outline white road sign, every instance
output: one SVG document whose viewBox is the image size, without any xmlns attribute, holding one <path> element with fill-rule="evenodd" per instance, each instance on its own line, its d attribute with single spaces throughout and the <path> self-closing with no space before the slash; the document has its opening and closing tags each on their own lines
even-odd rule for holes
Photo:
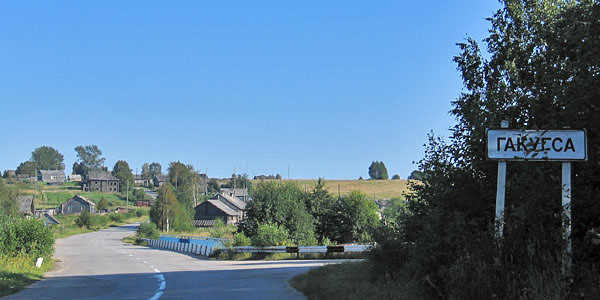
<svg viewBox="0 0 600 300">
<path fill-rule="evenodd" d="M 587 160 L 587 151 L 586 130 L 533 130 L 487 129 L 487 154 L 489 159 L 500 160 L 538 160 L 543 161 L 547 160 L 562 161 Z"/>
</svg>

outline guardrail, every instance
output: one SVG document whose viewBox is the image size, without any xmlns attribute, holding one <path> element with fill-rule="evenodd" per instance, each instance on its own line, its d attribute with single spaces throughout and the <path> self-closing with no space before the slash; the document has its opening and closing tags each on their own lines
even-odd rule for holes
<svg viewBox="0 0 600 300">
<path fill-rule="evenodd" d="M 191 243 L 190 240 L 184 239 L 178 239 L 177 241 L 174 239 L 162 239 L 162 236 L 160 240 L 147 240 L 149 246 L 152 247 L 165 249 L 198 255 L 209 256 L 217 249 L 223 249 L 234 252 L 249 253 L 339 253 L 362 252 L 369 251 L 372 247 L 372 245 L 349 245 L 327 246 L 301 246 L 297 247 L 281 246 L 263 247 L 243 246 L 223 248 L 221 244 L 217 245 L 211 243 L 207 244 Z"/>
<path fill-rule="evenodd" d="M 179 252 L 183 252 L 197 255 L 210 256 L 214 250 L 221 247 L 215 247 L 211 245 L 206 245 L 191 243 L 187 243 L 179 242 L 164 240 L 156 240 L 148 239 L 147 242 L 150 247 L 161 248 L 175 251 Z"/>
</svg>

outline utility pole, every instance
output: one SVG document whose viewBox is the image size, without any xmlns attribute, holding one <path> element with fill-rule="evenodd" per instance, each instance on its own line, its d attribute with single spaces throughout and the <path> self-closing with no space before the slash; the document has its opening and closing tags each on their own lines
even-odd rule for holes
<svg viewBox="0 0 600 300">
<path fill-rule="evenodd" d="M 127 181 L 127 190 L 126 203 L 126 207 L 128 211 L 128 206 L 129 190 L 129 181 Z"/>
</svg>

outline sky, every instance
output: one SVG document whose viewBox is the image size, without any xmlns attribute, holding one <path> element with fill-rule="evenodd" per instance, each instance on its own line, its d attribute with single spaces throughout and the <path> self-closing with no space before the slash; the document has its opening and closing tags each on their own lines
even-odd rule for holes
<svg viewBox="0 0 600 300">
<path fill-rule="evenodd" d="M 143 162 L 159 162 L 165 170 L 171 161 L 181 161 L 212 177 L 225 178 L 233 173 L 254 175 L 279 173 L 285 178 L 303 178 L 347 179 L 368 178 L 368 168 L 372 161 L 384 161 L 389 174 L 406 178 L 424 155 L 424 145 L 430 132 L 447 137 L 455 119 L 447 112 L 464 87 L 452 57 L 460 53 L 456 44 L 469 36 L 481 42 L 486 37 L 489 24 L 485 19 L 501 6 L 497 1 L 459 1 L 79 1 L 0 1 L 0 113 L 3 130 L 0 152 L 0 170 L 13 169 L 29 158 L 34 149 L 44 145 L 53 147 L 64 155 L 67 174 L 77 158 L 74 148 L 79 145 L 98 145 L 106 159 L 105 165 L 111 170 L 117 160 L 126 160 L 134 171 L 140 172 Z"/>
</svg>

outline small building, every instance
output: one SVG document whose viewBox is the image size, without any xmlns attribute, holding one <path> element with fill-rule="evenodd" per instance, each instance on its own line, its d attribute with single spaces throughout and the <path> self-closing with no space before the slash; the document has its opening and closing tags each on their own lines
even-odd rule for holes
<svg viewBox="0 0 600 300">
<path fill-rule="evenodd" d="M 38 177 L 34 176 L 30 176 L 29 174 L 17 174 L 16 177 L 17 180 L 20 181 L 25 181 L 36 182 L 38 181 Z"/>
<path fill-rule="evenodd" d="M 237 224 L 239 221 L 238 212 L 232 209 L 224 203 L 218 200 L 213 199 L 209 199 L 195 207 L 194 225 L 197 227 L 212 227 L 215 223 L 217 219 L 221 219 L 225 224 Z"/>
<path fill-rule="evenodd" d="M 88 171 L 88 179 L 84 186 L 84 190 L 102 192 L 119 192 L 119 179 L 108 172 L 104 171 Z"/>
<path fill-rule="evenodd" d="M 41 217 L 41 218 L 46 226 L 51 225 L 56 225 L 60 224 L 60 221 L 55 218 L 51 215 L 47 213 L 44 213 Z"/>
<path fill-rule="evenodd" d="M 217 200 L 226 205 L 231 209 L 236 212 L 238 216 L 238 220 L 243 220 L 244 218 L 246 203 L 240 199 L 234 196 L 232 196 L 226 193 L 221 192 L 221 193 L 214 194 L 216 195 L 211 199 L 213 200 Z"/>
<path fill-rule="evenodd" d="M 227 195 L 236 197 L 245 202 L 248 202 L 250 199 L 248 193 L 248 189 L 246 188 L 221 188 L 221 193 Z"/>
<path fill-rule="evenodd" d="M 115 210 L 115 213 L 127 213 L 129 212 L 129 208 L 119 207 L 118 206 Z"/>
<path fill-rule="evenodd" d="M 149 207 L 153 206 L 155 200 L 150 198 L 151 199 L 136 200 L 135 202 L 135 206 L 140 207 Z"/>
<path fill-rule="evenodd" d="M 56 207 L 58 208 L 52 208 L 36 209 L 34 213 L 34 214 L 36 218 L 40 218 L 45 214 L 47 214 L 51 216 L 58 215 L 56 214 L 60 213 L 60 207 Z"/>
<path fill-rule="evenodd" d="M 145 177 L 141 174 L 134 174 L 134 184 L 140 186 L 150 186 L 150 184 L 151 180 L 144 178 Z"/>
<path fill-rule="evenodd" d="M 156 174 L 153 179 L 153 185 L 156 187 L 161 187 L 167 180 L 167 176 L 163 174 Z"/>
<path fill-rule="evenodd" d="M 66 178 L 64 170 L 39 170 L 38 173 L 38 181 L 44 182 L 50 185 L 59 185 L 65 182 Z"/>
<path fill-rule="evenodd" d="M 79 214 L 85 210 L 92 214 L 96 212 L 95 204 L 84 197 L 79 195 L 75 195 L 75 196 L 63 203 L 62 203 L 60 208 L 61 214 L 67 215 L 72 214 Z"/>
<path fill-rule="evenodd" d="M 72 174 L 68 176 L 68 181 L 73 182 L 81 182 L 82 180 L 82 178 L 80 174 Z"/>
<path fill-rule="evenodd" d="M 16 175 L 16 170 L 5 170 L 4 177 L 8 179 L 16 178 L 17 174 Z"/>
<path fill-rule="evenodd" d="M 20 213 L 26 216 L 33 216 L 35 211 L 33 197 L 32 195 L 21 195 L 23 196 L 18 196 L 16 200 L 17 206 L 18 209 Z"/>
</svg>

